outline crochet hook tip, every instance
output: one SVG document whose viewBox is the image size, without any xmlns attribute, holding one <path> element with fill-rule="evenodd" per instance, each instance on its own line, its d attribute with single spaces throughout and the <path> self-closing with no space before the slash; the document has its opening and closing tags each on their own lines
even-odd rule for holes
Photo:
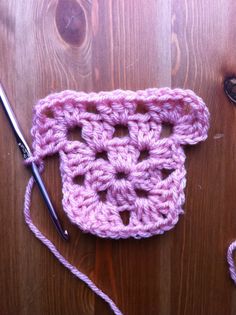
<svg viewBox="0 0 236 315">
<path fill-rule="evenodd" d="M 59 232 L 59 233 L 63 239 L 63 240 L 68 241 L 69 239 L 69 235 L 67 230 L 62 230 L 62 228 Z"/>
<path fill-rule="evenodd" d="M 67 241 L 69 239 L 69 235 L 67 230 L 64 231 L 64 236 Z"/>
</svg>

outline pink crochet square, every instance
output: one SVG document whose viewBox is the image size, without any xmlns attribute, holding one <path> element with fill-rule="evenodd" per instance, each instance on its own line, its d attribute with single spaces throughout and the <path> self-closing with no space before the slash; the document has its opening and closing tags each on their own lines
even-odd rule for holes
<svg viewBox="0 0 236 315">
<path fill-rule="evenodd" d="M 68 91 L 50 95 L 38 102 L 35 108 L 32 131 L 34 156 L 38 162 L 42 162 L 45 156 L 59 152 L 63 189 L 63 207 L 72 222 L 78 225 L 83 231 L 92 233 L 101 237 L 122 238 L 133 237 L 137 238 L 160 234 L 172 228 L 177 223 L 179 216 L 183 211 L 182 207 L 185 199 L 184 190 L 186 184 L 185 155 L 183 146 L 187 144 L 193 144 L 206 139 L 209 125 L 209 113 L 203 101 L 190 90 L 171 89 L 167 88 L 158 89 L 154 88 L 136 92 L 120 90 L 87 94 L 82 92 Z M 72 141 L 68 139 L 68 131 L 76 127 L 81 127 L 82 141 Z M 168 137 L 160 138 L 164 122 L 173 125 L 172 133 Z M 122 137 L 117 137 L 115 131 L 119 125 L 127 127 L 127 134 Z M 124 224 L 120 214 L 124 211 L 128 211 L 130 215 L 128 224 Z M 141 112 L 137 110 L 141 103 L 145 111 Z M 83 183 L 76 182 L 79 176 Z M 140 155 L 145 155 L 144 159 L 140 160 Z"/>
</svg>

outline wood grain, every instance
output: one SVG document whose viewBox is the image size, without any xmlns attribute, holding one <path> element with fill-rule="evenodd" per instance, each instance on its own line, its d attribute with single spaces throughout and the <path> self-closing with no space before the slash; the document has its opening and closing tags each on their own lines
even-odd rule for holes
<svg viewBox="0 0 236 315">
<path fill-rule="evenodd" d="M 236 288 L 230 280 L 225 257 L 228 244 L 236 237 L 236 162 L 236 108 L 225 97 L 222 84 L 225 77 L 236 73 L 236 22 L 235 18 L 236 2 L 231 0 L 189 0 L 128 0 L 113 1 L 63 0 L 37 0 L 7 1 L 1 0 L 0 5 L 0 61 L 1 79 L 27 139 L 31 143 L 30 132 L 33 106 L 37 100 L 52 92 L 67 89 L 88 91 L 111 90 L 116 88 L 133 89 L 167 86 L 192 89 L 205 100 L 211 113 L 211 126 L 208 141 L 187 149 L 187 181 L 185 211 L 175 229 L 163 235 L 144 240 L 103 240 L 83 233 L 70 223 L 63 211 L 61 204 L 61 182 L 57 155 L 47 160 L 44 180 L 64 225 L 68 228 L 71 238 L 69 243 L 61 241 L 53 227 L 37 189 L 33 193 L 32 213 L 34 221 L 68 259 L 94 280 L 96 284 L 111 296 L 126 315 L 209 315 L 236 314 Z M 97 297 L 53 258 L 49 251 L 35 239 L 24 223 L 22 210 L 25 187 L 30 174 L 22 165 L 22 160 L 2 110 L 0 110 L 0 151 L 1 155 L 0 172 L 1 229 L 0 274 L 0 304 L 1 314 L 8 315 L 55 314 L 104 315 L 112 314 L 106 304 Z"/>
</svg>

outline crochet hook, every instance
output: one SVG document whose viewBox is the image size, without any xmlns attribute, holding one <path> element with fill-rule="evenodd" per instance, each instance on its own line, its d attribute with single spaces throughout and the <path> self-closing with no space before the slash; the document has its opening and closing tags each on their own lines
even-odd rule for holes
<svg viewBox="0 0 236 315">
<path fill-rule="evenodd" d="M 25 160 L 29 158 L 32 154 L 30 149 L 19 127 L 18 123 L 10 105 L 9 101 L 7 97 L 1 84 L 0 85 L 0 102 L 3 107 L 14 134 L 18 145 L 21 152 Z M 44 200 L 49 211 L 50 216 L 58 232 L 64 240 L 68 240 L 69 236 L 67 230 L 63 230 L 61 224 L 54 208 L 51 201 L 44 184 L 39 172 L 37 165 L 33 162 L 29 164 L 34 180 L 37 184 L 39 188 L 41 194 Z"/>
</svg>

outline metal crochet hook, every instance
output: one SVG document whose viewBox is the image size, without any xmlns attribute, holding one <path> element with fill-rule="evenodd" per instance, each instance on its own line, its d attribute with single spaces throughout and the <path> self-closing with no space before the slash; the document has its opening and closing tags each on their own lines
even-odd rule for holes
<svg viewBox="0 0 236 315">
<path fill-rule="evenodd" d="M 7 97 L 1 84 L 0 85 L 0 102 L 2 105 L 13 131 L 18 145 L 20 149 L 24 159 L 29 158 L 32 154 L 28 145 L 20 129 Z M 44 184 L 41 177 L 38 169 L 35 163 L 33 162 L 29 164 L 30 168 L 35 181 L 37 184 L 44 200 L 49 211 L 50 216 L 58 232 L 64 240 L 68 240 L 69 236 L 67 230 L 64 231 L 61 225 L 58 217 L 53 206 Z"/>
</svg>

